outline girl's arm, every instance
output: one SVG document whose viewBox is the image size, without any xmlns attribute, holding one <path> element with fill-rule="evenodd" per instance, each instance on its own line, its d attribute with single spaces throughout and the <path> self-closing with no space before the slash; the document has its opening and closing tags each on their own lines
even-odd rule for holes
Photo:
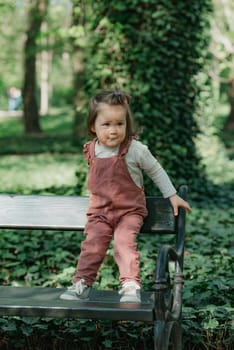
<svg viewBox="0 0 234 350">
<path fill-rule="evenodd" d="M 171 196 L 170 195 L 169 199 L 173 208 L 174 214 L 176 217 L 178 214 L 178 208 L 181 207 L 185 209 L 186 211 L 190 211 L 192 210 L 188 202 L 187 202 L 180 197 L 176 194 L 175 194 Z"/>
<path fill-rule="evenodd" d="M 176 217 L 178 214 L 178 208 L 183 207 L 187 211 L 191 211 L 190 205 L 184 200 L 176 194 L 176 190 L 171 181 L 167 173 L 162 167 L 156 158 L 152 155 L 147 146 L 143 145 L 141 142 L 133 140 L 131 145 L 134 153 L 133 159 L 136 159 L 136 163 L 142 170 L 146 172 L 148 176 L 152 179 L 159 189 L 162 194 L 164 198 L 169 198 L 170 201 L 173 208 L 174 214 Z"/>
</svg>

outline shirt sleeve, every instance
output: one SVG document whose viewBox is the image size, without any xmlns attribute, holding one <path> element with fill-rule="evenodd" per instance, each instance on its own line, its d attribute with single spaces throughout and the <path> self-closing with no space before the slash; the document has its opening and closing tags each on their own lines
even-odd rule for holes
<svg viewBox="0 0 234 350">
<path fill-rule="evenodd" d="M 171 181 L 168 175 L 158 161 L 152 154 L 149 150 L 147 146 L 144 145 L 138 141 L 138 146 L 142 147 L 141 148 L 141 151 L 136 153 L 138 156 L 138 164 L 143 171 L 150 177 L 159 189 L 162 194 L 164 198 L 167 198 L 175 194 L 176 194 L 176 190 Z"/>
</svg>

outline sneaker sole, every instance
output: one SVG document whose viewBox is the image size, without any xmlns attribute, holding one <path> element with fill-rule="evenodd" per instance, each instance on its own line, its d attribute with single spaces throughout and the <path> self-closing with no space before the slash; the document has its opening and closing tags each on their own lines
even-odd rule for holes
<svg viewBox="0 0 234 350">
<path fill-rule="evenodd" d="M 60 295 L 60 299 L 65 300 L 77 300 L 77 296 L 75 292 L 71 292 L 68 291 L 64 292 L 64 293 Z"/>
<path fill-rule="evenodd" d="M 141 303 L 141 301 L 140 297 L 128 295 L 124 295 L 120 298 L 120 302 L 136 303 Z"/>
<path fill-rule="evenodd" d="M 82 296 L 82 297 L 77 295 L 76 292 L 67 291 L 62 294 L 61 294 L 59 298 L 63 300 L 85 300 L 89 299 L 89 294 L 88 296 L 89 292 L 87 295 Z"/>
</svg>

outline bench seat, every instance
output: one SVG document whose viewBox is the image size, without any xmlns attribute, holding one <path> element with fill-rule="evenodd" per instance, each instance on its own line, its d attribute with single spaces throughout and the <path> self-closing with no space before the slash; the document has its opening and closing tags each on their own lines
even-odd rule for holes
<svg viewBox="0 0 234 350">
<path fill-rule="evenodd" d="M 21 287 L 0 286 L 0 316 L 12 316 L 16 315 L 21 316 L 65 318 L 99 319 L 145 321 L 153 321 L 154 299 L 154 292 L 142 292 L 142 299 L 140 304 L 128 303 L 120 303 L 120 296 L 117 291 L 99 290 L 91 289 L 89 300 L 62 300 L 58 297 L 64 292 L 65 288 Z"/>
</svg>

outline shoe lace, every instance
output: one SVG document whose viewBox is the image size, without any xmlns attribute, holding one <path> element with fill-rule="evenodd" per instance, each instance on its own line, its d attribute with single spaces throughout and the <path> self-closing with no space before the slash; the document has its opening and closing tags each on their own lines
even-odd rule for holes
<svg viewBox="0 0 234 350">
<path fill-rule="evenodd" d="M 119 292 L 119 294 L 137 293 L 135 292 L 138 290 L 140 290 L 140 286 L 135 282 L 129 281 L 130 282 L 125 282 Z"/>
<path fill-rule="evenodd" d="M 84 290 L 88 288 L 88 287 L 85 283 L 83 279 L 81 279 L 81 281 L 80 279 L 76 285 L 76 291 L 78 294 L 82 294 L 84 291 Z"/>
</svg>

